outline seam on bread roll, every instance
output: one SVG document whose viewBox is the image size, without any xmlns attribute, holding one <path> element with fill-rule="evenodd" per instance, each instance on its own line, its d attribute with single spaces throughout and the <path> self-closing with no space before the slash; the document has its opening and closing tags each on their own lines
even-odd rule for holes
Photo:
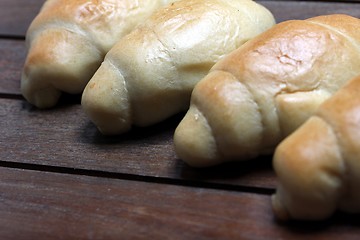
<svg viewBox="0 0 360 240">
<path fill-rule="evenodd" d="M 27 44 L 30 45 L 29 40 L 33 41 L 40 35 L 44 32 L 50 29 L 53 30 L 65 30 L 78 35 L 83 36 L 86 40 L 88 42 L 95 47 L 95 51 L 97 51 L 103 55 L 105 54 L 105 49 L 104 49 L 100 46 L 98 42 L 90 33 L 86 31 L 81 27 L 68 22 L 62 21 L 57 21 L 59 20 L 50 22 L 44 24 L 32 31 L 26 39 Z"/>
<path fill-rule="evenodd" d="M 232 76 L 237 80 L 237 82 L 244 86 L 251 96 L 251 100 L 255 103 L 256 107 L 256 111 L 257 111 L 260 117 L 261 129 L 261 143 L 259 143 L 260 145 L 265 146 L 266 146 L 265 140 L 266 142 L 266 140 L 264 136 L 265 130 L 264 113 L 261 108 L 259 102 L 259 101 L 256 97 L 256 95 L 253 90 L 249 85 L 247 81 L 242 81 L 235 75 L 229 71 L 219 70 L 217 70 L 215 71 L 224 72 L 231 75 Z M 278 120 L 278 125 L 280 129 L 280 127 L 279 118 Z M 228 160 L 231 161 L 233 160 Z"/>
<path fill-rule="evenodd" d="M 201 114 L 205 121 L 205 128 L 209 131 L 214 143 L 215 143 L 216 154 L 219 158 L 223 158 L 225 155 L 222 150 L 223 149 L 219 147 L 219 142 L 216 136 L 217 134 L 214 133 L 214 129 L 211 124 L 210 122 L 209 124 L 209 118 L 210 120 L 212 119 L 208 117 L 206 113 L 208 111 L 203 111 L 202 107 L 201 109 L 201 104 L 198 104 L 194 105 L 194 109 L 195 107 L 200 114 Z M 196 116 L 195 117 L 196 119 Z"/>
<path fill-rule="evenodd" d="M 346 34 L 331 26 L 326 24 L 314 21 L 309 20 L 309 22 L 316 25 L 321 26 L 328 29 L 333 32 L 342 36 L 345 38 L 357 48 L 359 48 L 358 49 L 360 53 L 360 44 L 356 43 L 358 42 L 354 40 L 355 39 Z"/>
<path fill-rule="evenodd" d="M 122 79 L 123 85 L 123 89 L 125 93 L 126 91 L 126 96 L 124 96 L 122 97 L 127 99 L 124 101 L 128 103 L 127 110 L 127 118 L 123 117 L 121 119 L 125 122 L 129 120 L 129 118 L 131 122 L 133 117 L 132 115 L 131 106 L 133 104 L 131 101 L 130 94 L 128 88 L 128 82 L 125 80 L 124 75 L 120 68 L 118 68 L 116 64 L 109 58 L 107 61 L 112 68 L 118 73 L 118 75 L 122 76 L 121 81 Z"/>
<path fill-rule="evenodd" d="M 175 64 L 173 56 L 172 56 L 170 48 L 164 42 L 159 35 L 155 30 L 156 29 L 150 29 L 151 31 L 155 36 L 157 41 L 164 47 L 164 51 L 162 51 L 164 54 L 165 52 L 168 57 L 167 61 L 168 60 L 169 60 L 168 63 L 175 69 L 179 69 L 177 65 Z M 176 82 L 174 81 L 168 81 L 172 84 L 176 84 Z M 180 85 L 180 82 L 179 83 Z"/>
<path fill-rule="evenodd" d="M 319 118 L 328 125 L 333 134 L 334 134 L 335 138 L 337 144 L 335 146 L 339 155 L 342 160 L 342 164 L 344 165 L 344 172 L 342 176 L 341 175 L 342 183 L 342 189 L 341 187 L 342 195 L 341 193 L 339 200 L 338 198 L 337 206 L 340 206 L 341 202 L 344 197 L 349 191 L 349 173 L 349 166 L 346 156 L 347 154 L 344 152 L 345 146 L 344 142 L 342 140 L 341 132 L 336 128 L 326 116 L 326 115 L 322 114 L 321 109 L 321 107 L 318 112 L 312 117 L 316 118 L 315 117 Z"/>
<path fill-rule="evenodd" d="M 218 142 L 216 138 L 213 130 L 211 126 L 208 121 L 208 118 L 204 112 L 198 107 L 196 107 L 197 110 L 200 115 L 202 115 L 203 118 L 205 122 L 205 127 L 209 132 L 216 147 L 215 148 L 215 153 L 218 157 L 222 158 L 221 157 L 225 155 L 224 154 L 218 146 Z"/>
</svg>

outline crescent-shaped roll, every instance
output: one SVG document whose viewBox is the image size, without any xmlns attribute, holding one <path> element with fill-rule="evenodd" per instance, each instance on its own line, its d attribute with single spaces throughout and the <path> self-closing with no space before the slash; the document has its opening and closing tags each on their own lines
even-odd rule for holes
<svg viewBox="0 0 360 240">
<path fill-rule="evenodd" d="M 27 32 L 26 38 L 28 49 L 28 54 L 24 66 L 21 82 L 21 91 L 24 97 L 32 104 L 40 108 L 47 108 L 55 106 L 62 92 L 73 94 L 80 94 L 103 60 L 105 55 L 117 41 L 146 19 L 157 9 L 175 1 L 173 0 L 52 0 L 47 0 L 31 24 Z"/>
<path fill-rule="evenodd" d="M 250 0 L 181 0 L 157 11 L 148 20 L 122 39 L 110 50 L 101 66 L 85 88 L 82 98 L 82 105 L 85 112 L 101 132 L 108 135 L 120 134 L 129 130 L 134 125 L 142 127 L 157 123 L 181 111 L 188 110 L 191 92 L 195 84 L 207 74 L 209 70 L 218 60 L 250 39 L 265 31 L 275 24 L 273 16 L 266 8 Z"/>
<path fill-rule="evenodd" d="M 312 115 L 319 105 L 352 78 L 360 73 L 360 19 L 346 15 L 326 15 L 304 20 L 293 20 L 280 23 L 262 34 L 251 40 L 219 61 L 211 70 L 208 75 L 197 84 L 192 94 L 190 109 L 175 131 L 174 142 L 177 155 L 191 166 L 201 167 L 215 165 L 227 161 L 248 160 L 263 154 L 273 153 L 274 149 L 281 140 L 293 131 Z"/>
<path fill-rule="evenodd" d="M 360 193 L 359 189 L 360 181 L 360 75 L 352 80 L 321 105 L 313 116 L 308 119 L 302 126 L 280 143 L 275 152 L 273 162 L 274 168 L 277 175 L 279 184 L 276 193 L 272 198 L 273 209 L 278 218 L 284 220 L 294 219 L 299 220 L 322 220 L 331 216 L 337 209 L 350 213 L 360 213 Z"/>
</svg>

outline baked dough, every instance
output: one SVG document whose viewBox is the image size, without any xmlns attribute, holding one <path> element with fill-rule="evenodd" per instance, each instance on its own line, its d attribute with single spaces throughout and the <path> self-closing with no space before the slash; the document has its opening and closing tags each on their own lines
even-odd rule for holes
<svg viewBox="0 0 360 240">
<path fill-rule="evenodd" d="M 158 11 L 153 15 L 147 21 L 121 40 L 110 50 L 101 66 L 86 87 L 82 97 L 82 105 L 85 112 L 103 134 L 111 135 L 120 134 L 130 130 L 133 125 L 142 127 L 151 125 L 162 121 L 178 112 L 188 110 L 191 92 L 195 84 L 206 75 L 211 67 L 221 58 L 247 41 L 274 25 L 275 21 L 271 13 L 264 7 L 251 0 L 182 0 Z"/>
<path fill-rule="evenodd" d="M 40 108 L 49 108 L 55 106 L 62 92 L 73 94 L 80 94 L 103 60 L 105 55 L 117 41 L 146 19 L 156 10 L 174 1 L 173 0 L 57 0 L 47 0 L 41 10 L 31 24 L 27 32 L 26 39 L 29 50 L 24 67 L 21 82 L 21 91 L 24 97 L 32 104 Z"/>
<path fill-rule="evenodd" d="M 359 75 L 337 92 L 320 106 L 314 115 L 292 134 L 285 139 L 276 149 L 273 162 L 279 185 L 275 194 L 272 198 L 273 209 L 278 218 L 284 220 L 294 219 L 301 220 L 322 220 L 328 218 L 338 209 L 350 213 L 360 213 L 360 194 L 359 189 L 360 177 L 360 77 Z"/>
<path fill-rule="evenodd" d="M 190 108 L 176 130 L 174 138 L 175 149 L 178 156 L 190 165 L 200 167 L 215 165 L 227 161 L 237 161 L 255 158 L 262 154 L 272 154 L 274 149 L 281 140 L 297 128 L 314 113 L 318 106 L 351 79 L 360 73 L 360 19 L 345 15 L 327 15 L 304 20 L 293 20 L 280 23 L 264 33 L 259 35 L 228 55 L 217 63 L 211 70 L 209 74 L 197 84 L 192 94 Z"/>
</svg>

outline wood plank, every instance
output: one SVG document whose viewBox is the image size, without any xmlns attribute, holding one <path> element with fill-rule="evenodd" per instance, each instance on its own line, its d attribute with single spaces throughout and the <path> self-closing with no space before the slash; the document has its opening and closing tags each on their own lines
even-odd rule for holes
<svg viewBox="0 0 360 240">
<path fill-rule="evenodd" d="M 281 224 L 275 221 L 270 205 L 270 196 L 229 191 L 195 188 L 163 184 L 159 184 L 82 176 L 12 169 L 0 168 L 0 238 L 9 240 L 17 239 L 158 239 L 290 239 L 357 239 L 360 233 L 359 222 L 345 215 L 338 215 L 327 221 L 319 223 L 299 223 Z"/>
<path fill-rule="evenodd" d="M 272 12 L 275 17 L 277 22 L 295 19 L 305 19 L 321 15 L 325 15 L 338 13 L 345 14 L 359 18 L 360 18 L 360 3 L 347 3 L 340 1 L 336 2 L 314 1 L 257 1 L 266 7 Z"/>
<path fill-rule="evenodd" d="M 24 37 L 27 29 L 31 22 L 38 12 L 40 8 L 45 0 L 1 0 L 0 7 L 0 35 L 5 36 L 20 37 Z"/>
<path fill-rule="evenodd" d="M 0 57 L 1 55 L 0 62 L 0 94 L 11 94 L 20 95 L 20 85 L 21 73 L 25 59 L 26 54 L 25 43 L 24 41 L 16 40 L 0 39 Z"/>
<path fill-rule="evenodd" d="M 270 0 L 264 1 L 261 0 L 257 1 L 269 9 L 273 14 L 278 22 L 295 19 L 305 19 L 321 15 L 336 14 L 334 13 L 343 14 L 347 14 L 355 17 L 360 18 L 360 12 L 359 10 L 360 6 L 360 2 L 353 3 L 338 1 L 339 2 L 316 1 L 268 1 Z"/>
<path fill-rule="evenodd" d="M 271 166 L 271 157 L 245 163 L 233 164 L 205 169 L 196 169 L 189 167 L 176 157 L 173 147 L 173 142 L 172 138 L 174 130 L 181 118 L 181 115 L 149 128 L 135 129 L 129 133 L 118 137 L 107 137 L 100 134 L 96 128 L 87 118 L 78 104 L 65 104 L 55 109 L 47 110 L 37 110 L 24 101 L 11 99 L 0 99 L 0 128 L 3 132 L 0 136 L 0 165 L 6 163 L 23 163 L 108 172 L 148 177 L 171 179 L 187 182 L 187 184 L 211 183 L 221 183 L 232 186 L 245 186 L 249 187 L 273 189 L 276 183 Z"/>
</svg>

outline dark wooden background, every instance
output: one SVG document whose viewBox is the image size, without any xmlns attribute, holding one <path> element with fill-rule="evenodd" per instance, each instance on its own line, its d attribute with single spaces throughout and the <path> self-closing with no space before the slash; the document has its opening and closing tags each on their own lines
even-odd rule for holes
<svg viewBox="0 0 360 240">
<path fill-rule="evenodd" d="M 38 110 L 23 100 L 19 90 L 21 71 L 26 54 L 25 35 L 28 26 L 41 7 L 43 0 L 1 0 L 0 5 L 0 210 L 0 239 L 190 239 L 360 239 L 359 216 L 352 216 L 340 213 L 325 221 L 313 223 L 302 222 L 280 223 L 275 220 L 270 205 L 270 197 L 276 187 L 276 179 L 271 166 L 271 156 L 244 163 L 233 163 L 206 169 L 194 169 L 187 166 L 174 154 L 172 143 L 172 133 L 183 115 L 181 114 L 155 126 L 143 129 L 135 129 L 126 135 L 115 137 L 103 137 L 81 111 L 80 96 L 64 96 L 56 108 L 48 110 Z M 279 22 L 291 19 L 303 19 L 323 14 L 344 13 L 360 18 L 360 1 L 313 1 L 269 0 L 260 2 L 271 10 Z"/>
</svg>

